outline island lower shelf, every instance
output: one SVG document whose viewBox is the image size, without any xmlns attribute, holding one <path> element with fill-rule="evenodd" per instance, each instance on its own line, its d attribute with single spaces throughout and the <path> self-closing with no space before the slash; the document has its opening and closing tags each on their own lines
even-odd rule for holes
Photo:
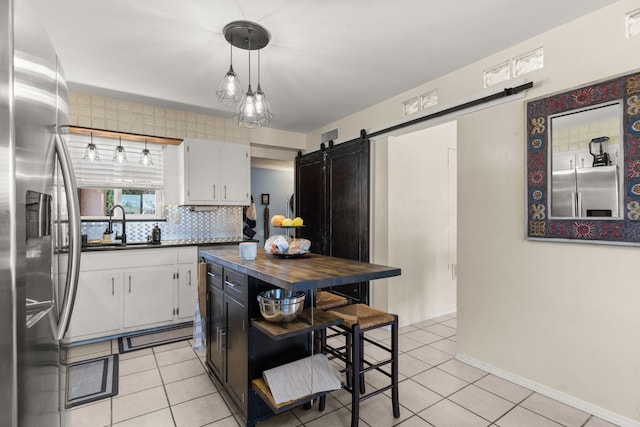
<svg viewBox="0 0 640 427">
<path fill-rule="evenodd" d="M 251 325 L 272 339 L 277 340 L 289 338 L 297 335 L 304 334 L 339 324 L 344 323 L 343 319 L 331 313 L 322 310 L 311 308 L 306 308 L 297 318 L 290 322 L 284 323 L 274 323 L 261 318 L 256 318 L 251 320 Z"/>
<path fill-rule="evenodd" d="M 308 395 L 295 400 L 280 403 L 276 403 L 274 398 L 266 382 L 261 378 L 251 380 L 253 390 L 259 395 L 275 414 L 281 413 L 327 394 L 329 392 L 324 392 L 316 393 L 312 395 Z"/>
</svg>

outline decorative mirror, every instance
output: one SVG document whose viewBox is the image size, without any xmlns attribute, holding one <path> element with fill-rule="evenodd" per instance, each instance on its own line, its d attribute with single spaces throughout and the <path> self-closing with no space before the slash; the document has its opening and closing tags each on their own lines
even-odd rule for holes
<svg viewBox="0 0 640 427">
<path fill-rule="evenodd" d="M 556 239 L 570 241 L 640 245 L 640 71 L 527 102 L 526 107 L 527 155 L 527 236 L 531 239 Z"/>
</svg>

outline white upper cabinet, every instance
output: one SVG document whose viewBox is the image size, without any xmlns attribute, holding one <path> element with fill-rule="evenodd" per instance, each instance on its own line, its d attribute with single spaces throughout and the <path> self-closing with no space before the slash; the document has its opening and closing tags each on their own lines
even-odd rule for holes
<svg viewBox="0 0 640 427">
<path fill-rule="evenodd" d="M 221 199 L 222 204 L 235 204 L 248 205 L 250 201 L 250 162 L 249 147 L 245 145 L 231 144 L 221 144 L 220 149 L 220 156 L 221 160 L 220 167 L 220 182 L 222 186 Z"/>
<path fill-rule="evenodd" d="M 248 205 L 250 201 L 250 162 L 249 147 L 245 145 L 227 143 L 197 139 L 185 139 L 181 145 L 180 154 L 180 162 L 182 169 L 180 175 L 181 182 L 180 189 L 180 204 L 189 205 Z"/>
</svg>

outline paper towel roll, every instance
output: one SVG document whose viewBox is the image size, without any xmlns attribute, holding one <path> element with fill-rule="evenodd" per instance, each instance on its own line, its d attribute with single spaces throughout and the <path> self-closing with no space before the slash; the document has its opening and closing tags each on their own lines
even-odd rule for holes
<svg viewBox="0 0 640 427">
<path fill-rule="evenodd" d="M 257 242 L 243 242 L 239 244 L 239 255 L 242 260 L 255 260 L 257 253 Z"/>
</svg>

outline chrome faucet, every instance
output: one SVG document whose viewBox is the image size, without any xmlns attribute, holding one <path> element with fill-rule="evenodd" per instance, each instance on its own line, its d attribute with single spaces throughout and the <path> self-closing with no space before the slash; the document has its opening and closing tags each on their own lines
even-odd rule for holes
<svg viewBox="0 0 640 427">
<path fill-rule="evenodd" d="M 113 215 L 115 208 L 119 207 L 122 211 L 122 234 L 119 236 L 116 231 L 115 241 L 116 240 L 121 240 L 123 244 L 126 244 L 126 217 L 124 208 L 119 204 L 113 206 L 110 217 L 109 222 L 109 229 L 111 229 L 112 225 L 111 215 Z"/>
</svg>

